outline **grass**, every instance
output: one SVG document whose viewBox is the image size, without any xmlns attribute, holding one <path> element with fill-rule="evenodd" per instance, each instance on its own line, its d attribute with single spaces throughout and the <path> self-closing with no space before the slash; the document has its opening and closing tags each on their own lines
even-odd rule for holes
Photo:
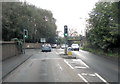
<svg viewBox="0 0 120 84">
<path fill-rule="evenodd" d="M 95 54 L 99 55 L 103 55 L 111 57 L 118 58 L 118 53 L 116 51 L 115 53 L 109 52 L 104 52 L 103 50 L 97 49 L 89 48 L 85 46 L 85 47 L 79 49 L 83 50 L 88 51 Z"/>
</svg>

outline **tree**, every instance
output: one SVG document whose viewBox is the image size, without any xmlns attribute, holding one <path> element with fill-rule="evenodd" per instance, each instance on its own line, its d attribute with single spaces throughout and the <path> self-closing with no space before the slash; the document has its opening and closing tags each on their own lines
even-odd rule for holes
<svg viewBox="0 0 120 84">
<path fill-rule="evenodd" d="M 28 30 L 29 34 L 27 39 L 25 40 L 28 42 L 35 42 L 40 40 L 40 38 L 46 38 L 48 42 L 53 42 L 55 40 L 56 32 L 57 27 L 55 23 L 55 20 L 51 11 L 35 7 L 34 5 L 30 5 L 26 3 L 28 2 L 3 2 L 2 5 L 2 10 L 3 8 L 2 15 L 3 15 L 2 18 L 2 35 L 3 40 L 8 41 L 9 41 L 13 38 L 15 38 L 22 39 L 23 37 L 23 30 L 24 28 Z"/>
<path fill-rule="evenodd" d="M 119 15 L 118 17 L 119 12 L 118 11 L 120 10 L 119 7 L 118 9 L 119 5 L 118 6 L 119 2 L 100 2 L 96 3 L 96 6 L 89 15 L 91 17 L 87 20 L 88 22 L 88 24 L 86 36 L 88 43 L 95 48 L 99 48 L 104 50 L 106 51 L 113 50 L 115 48 L 119 48 L 120 46 L 118 43 L 118 42 L 120 39 L 120 34 L 118 32 L 119 29 L 118 29 L 120 25 L 118 22 L 119 22 L 117 18 L 120 17 Z"/>
</svg>

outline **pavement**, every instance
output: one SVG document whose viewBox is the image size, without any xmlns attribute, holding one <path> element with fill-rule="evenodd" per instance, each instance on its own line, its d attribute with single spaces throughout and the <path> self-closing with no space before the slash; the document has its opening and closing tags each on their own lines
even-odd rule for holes
<svg viewBox="0 0 120 84">
<path fill-rule="evenodd" d="M 23 63 L 33 55 L 33 53 L 37 52 L 33 49 L 26 49 L 26 53 L 25 54 L 21 54 L 17 56 L 12 57 L 3 61 L 2 64 L 2 78 L 6 77 L 9 73 L 16 69 L 17 67 Z"/>
</svg>

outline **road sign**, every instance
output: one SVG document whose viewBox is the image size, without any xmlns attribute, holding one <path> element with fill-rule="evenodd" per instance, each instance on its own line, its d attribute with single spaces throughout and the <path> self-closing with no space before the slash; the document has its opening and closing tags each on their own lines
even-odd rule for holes
<svg viewBox="0 0 120 84">
<path fill-rule="evenodd" d="M 46 38 L 41 38 L 41 42 L 46 42 Z"/>
</svg>

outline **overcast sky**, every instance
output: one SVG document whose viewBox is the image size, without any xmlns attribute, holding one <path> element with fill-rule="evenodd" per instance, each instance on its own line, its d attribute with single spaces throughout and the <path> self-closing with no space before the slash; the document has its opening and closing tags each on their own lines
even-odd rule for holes
<svg viewBox="0 0 120 84">
<path fill-rule="evenodd" d="M 83 35 L 84 34 L 85 24 L 85 18 L 88 18 L 88 13 L 92 10 L 95 5 L 96 2 L 98 2 L 98 0 L 25 0 L 28 2 L 35 5 L 35 6 L 39 7 L 43 9 L 47 9 L 51 11 L 53 13 L 53 17 L 58 21 L 56 21 L 57 29 L 58 31 L 62 31 L 62 33 L 64 29 L 64 25 L 68 25 L 68 28 L 74 28 L 77 32 L 78 30 L 79 34 L 80 34 L 82 30 Z"/>
</svg>

